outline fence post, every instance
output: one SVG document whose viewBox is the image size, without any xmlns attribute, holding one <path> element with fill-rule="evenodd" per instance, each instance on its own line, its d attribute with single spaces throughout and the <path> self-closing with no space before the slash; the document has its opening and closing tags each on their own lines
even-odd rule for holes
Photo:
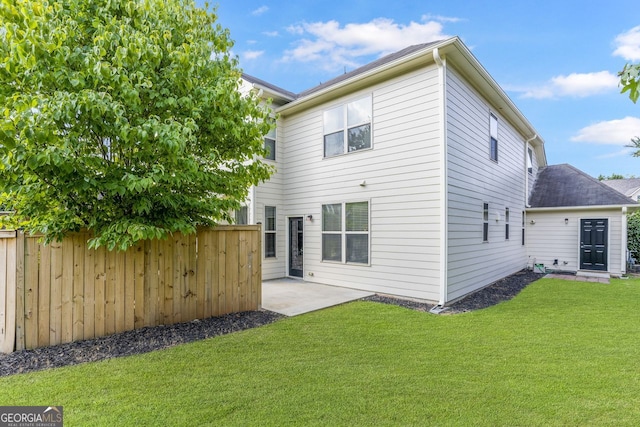
<svg viewBox="0 0 640 427">
<path fill-rule="evenodd" d="M 5 265 L 5 271 L 0 281 L 0 352 L 5 353 L 10 353 L 14 351 L 15 345 L 16 321 L 16 260 L 18 256 L 16 243 L 17 239 L 16 235 L 17 231 L 0 230 L 0 238 L 4 240 L 0 246 L 0 262 Z"/>
<path fill-rule="evenodd" d="M 15 315 L 16 321 L 15 332 L 16 330 L 15 345 L 15 350 L 17 351 L 25 349 L 25 298 L 26 294 L 25 279 L 25 235 L 23 230 L 18 230 L 16 238 L 16 311 Z"/>
</svg>

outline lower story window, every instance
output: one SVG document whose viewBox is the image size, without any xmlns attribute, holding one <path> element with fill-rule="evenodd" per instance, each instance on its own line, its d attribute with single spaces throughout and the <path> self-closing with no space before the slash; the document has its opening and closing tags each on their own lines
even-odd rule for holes
<svg viewBox="0 0 640 427">
<path fill-rule="evenodd" d="M 488 242 L 489 220 L 489 204 L 487 203 L 483 203 L 483 238 L 482 236 L 483 242 Z"/>
<path fill-rule="evenodd" d="M 322 261 L 336 261 L 334 262 L 369 264 L 369 202 L 356 202 L 354 203 L 347 203 L 327 204 L 322 206 Z"/>
<path fill-rule="evenodd" d="M 265 225 L 264 230 L 265 252 L 265 258 L 276 257 L 276 207 L 270 206 L 265 206 Z"/>
</svg>

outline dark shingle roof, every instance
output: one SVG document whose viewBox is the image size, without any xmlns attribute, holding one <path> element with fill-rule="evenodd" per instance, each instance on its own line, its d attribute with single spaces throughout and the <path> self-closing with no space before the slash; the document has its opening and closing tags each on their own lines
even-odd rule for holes
<svg viewBox="0 0 640 427">
<path fill-rule="evenodd" d="M 311 94 L 363 73 L 399 59 L 410 54 L 441 42 L 440 40 L 432 42 L 410 46 L 399 51 L 382 57 L 356 69 L 313 87 L 298 94 L 298 98 L 300 98 Z"/>
<path fill-rule="evenodd" d="M 568 164 L 562 164 L 548 166 L 539 172 L 530 200 L 531 208 L 552 207 L 565 207 L 636 204 L 636 202 L 594 178 Z"/>
<path fill-rule="evenodd" d="M 385 56 L 356 69 L 313 87 L 298 94 L 291 92 L 253 76 L 243 73 L 242 77 L 249 82 L 257 84 L 286 96 L 294 100 L 311 94 L 373 69 L 394 61 L 417 51 L 427 48 L 440 42 L 439 40 L 432 42 L 410 46 L 397 52 Z"/>
<path fill-rule="evenodd" d="M 266 88 L 273 90 L 273 91 L 284 95 L 292 100 L 296 99 L 297 95 L 294 93 L 281 88 L 277 86 L 255 77 L 247 74 L 243 72 L 242 77 L 248 82 L 257 84 Z"/>
<path fill-rule="evenodd" d="M 607 180 L 601 181 L 605 184 L 625 195 L 629 197 L 636 191 L 640 188 L 640 178 L 633 178 L 631 179 L 623 179 Z"/>
</svg>

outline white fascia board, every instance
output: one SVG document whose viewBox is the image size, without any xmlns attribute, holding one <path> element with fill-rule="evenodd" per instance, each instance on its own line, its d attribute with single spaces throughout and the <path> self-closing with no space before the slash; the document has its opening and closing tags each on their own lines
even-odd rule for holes
<svg viewBox="0 0 640 427">
<path fill-rule="evenodd" d="M 576 211 L 584 211 L 607 210 L 621 210 L 622 208 L 626 208 L 632 210 L 640 208 L 640 204 L 631 204 L 627 205 L 605 205 L 583 206 L 554 207 L 546 207 L 530 208 L 526 208 L 526 213 L 549 212 Z"/>
</svg>

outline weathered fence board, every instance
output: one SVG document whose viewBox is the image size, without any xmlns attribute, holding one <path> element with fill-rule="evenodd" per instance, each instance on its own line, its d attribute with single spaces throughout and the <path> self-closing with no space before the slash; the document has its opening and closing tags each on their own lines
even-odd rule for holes
<svg viewBox="0 0 640 427">
<path fill-rule="evenodd" d="M 142 241 L 124 252 L 110 252 L 102 248 L 91 250 L 85 245 L 90 236 L 86 233 L 76 233 L 60 242 L 44 245 L 39 240 L 41 236 L 26 235 L 21 232 L 0 230 L 0 278 L 0 352 L 10 352 L 16 349 L 27 349 L 92 338 L 143 327 L 169 324 L 237 312 L 258 309 L 261 303 L 261 238 L 259 226 L 223 226 L 212 229 L 201 229 L 195 234 L 185 236 L 177 234 L 165 240 Z"/>
</svg>

